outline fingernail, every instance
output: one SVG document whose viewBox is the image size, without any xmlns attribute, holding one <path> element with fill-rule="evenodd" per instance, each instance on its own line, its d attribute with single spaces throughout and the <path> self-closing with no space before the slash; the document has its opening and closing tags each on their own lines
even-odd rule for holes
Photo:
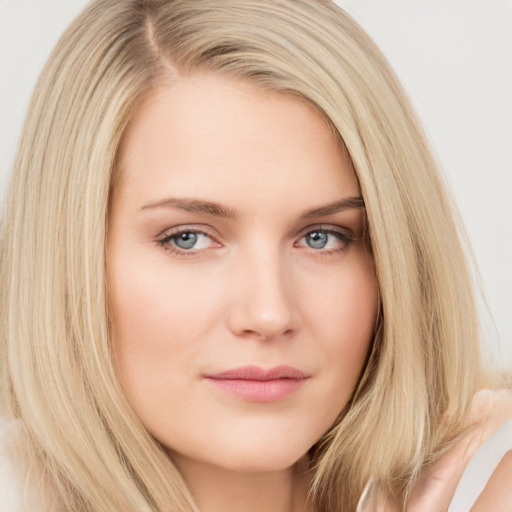
<svg viewBox="0 0 512 512">
<path fill-rule="evenodd" d="M 370 502 L 370 498 L 372 490 L 373 490 L 374 484 L 373 480 L 369 480 L 365 486 L 357 505 L 356 512 L 370 512 L 369 508 Z"/>
</svg>

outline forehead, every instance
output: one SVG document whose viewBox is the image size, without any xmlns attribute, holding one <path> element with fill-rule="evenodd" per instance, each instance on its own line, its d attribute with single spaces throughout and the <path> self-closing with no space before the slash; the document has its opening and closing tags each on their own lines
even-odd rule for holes
<svg viewBox="0 0 512 512">
<path fill-rule="evenodd" d="M 159 86 L 150 92 L 140 104 L 124 135 L 118 157 L 122 184 L 150 196 L 158 191 L 179 191 L 179 195 L 192 196 L 203 194 L 213 195 L 217 201 L 234 200 L 233 193 L 240 197 L 276 195 L 277 201 L 282 191 L 302 197 L 322 195 L 322 201 L 336 200 L 342 195 L 358 193 L 358 183 L 346 150 L 323 116 L 309 103 L 290 94 L 264 90 L 244 81 L 216 75 L 203 74 L 179 79 Z"/>
</svg>

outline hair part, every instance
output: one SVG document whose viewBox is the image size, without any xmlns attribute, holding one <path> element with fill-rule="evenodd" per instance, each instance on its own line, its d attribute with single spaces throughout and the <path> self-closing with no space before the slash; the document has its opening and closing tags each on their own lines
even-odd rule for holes
<svg viewBox="0 0 512 512">
<path fill-rule="evenodd" d="M 461 229 L 418 120 L 390 66 L 363 30 L 335 4 L 326 0 L 98 0 L 90 4 L 64 34 L 45 67 L 30 105 L 2 223 L 0 285 L 2 406 L 10 416 L 19 419 L 18 453 L 31 487 L 40 488 L 37 510 L 104 511 L 198 511 L 184 482 L 165 450 L 152 438 L 130 408 L 119 385 L 111 350 L 105 264 L 109 195 L 116 169 L 116 154 L 125 129 L 142 98 L 161 82 L 169 83 L 194 73 L 220 73 L 250 82 L 269 91 L 291 94 L 313 104 L 335 130 L 350 154 L 366 206 L 369 233 L 379 287 L 381 309 L 371 354 L 355 394 L 336 422 L 312 450 L 312 499 L 322 511 L 353 510 L 369 480 L 380 481 L 404 501 L 421 467 L 459 434 L 471 397 L 483 382 L 479 345 L 479 329 L 469 269 L 460 239 Z"/>
</svg>

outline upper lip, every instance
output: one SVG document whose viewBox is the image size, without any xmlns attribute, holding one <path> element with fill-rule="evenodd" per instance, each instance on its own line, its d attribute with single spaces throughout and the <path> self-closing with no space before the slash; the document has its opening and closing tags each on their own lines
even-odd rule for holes
<svg viewBox="0 0 512 512">
<path fill-rule="evenodd" d="M 264 369 L 257 366 L 251 365 L 227 370 L 222 372 L 203 375 L 206 378 L 221 380 L 243 380 L 266 381 L 281 379 L 295 379 L 297 380 L 309 378 L 309 375 L 291 366 L 282 365 L 267 369 Z"/>
</svg>

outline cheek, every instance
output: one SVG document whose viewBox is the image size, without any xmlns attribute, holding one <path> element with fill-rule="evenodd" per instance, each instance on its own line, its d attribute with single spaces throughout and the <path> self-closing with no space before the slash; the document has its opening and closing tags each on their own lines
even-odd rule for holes
<svg viewBox="0 0 512 512">
<path fill-rule="evenodd" d="M 108 272 L 112 326 L 113 348 L 119 379 L 129 401 L 141 417 L 151 417 L 161 408 L 163 399 L 161 395 L 166 391 L 167 403 L 180 399 L 174 391 L 179 389 L 180 380 L 184 372 L 192 367 L 190 362 L 197 359 L 203 348 L 207 321 L 213 315 L 211 311 L 214 303 L 206 292 L 202 294 L 190 284 L 190 273 L 178 270 L 171 272 L 165 254 L 151 259 L 146 254 L 138 253 L 136 248 L 130 246 L 130 250 L 112 252 Z"/>
<path fill-rule="evenodd" d="M 356 347 L 367 344 L 372 335 L 375 325 L 377 309 L 377 283 L 371 258 L 364 247 L 359 247 L 348 255 L 346 260 L 335 269 L 331 269 L 323 274 L 319 272 L 310 276 L 308 288 L 303 291 L 304 297 L 309 301 L 308 314 L 308 321 L 315 325 L 318 329 L 324 329 L 331 334 L 324 338 L 333 340 L 334 346 L 340 347 L 346 345 Z M 310 285 L 316 283 L 315 287 Z M 334 340 L 339 340 L 338 344 Z"/>
<path fill-rule="evenodd" d="M 189 339 L 200 337 L 203 323 L 198 320 L 209 315 L 215 304 L 212 287 L 208 285 L 214 277 L 209 281 L 197 277 L 198 271 L 188 265 L 171 265 L 168 255 L 161 249 L 157 249 L 151 244 L 116 242 L 114 239 L 108 261 L 108 277 L 110 296 L 110 303 L 115 333 L 114 339 L 117 345 L 127 346 L 132 344 L 158 351 L 170 348 L 169 341 L 173 340 L 175 351 L 178 347 L 181 339 L 184 347 L 191 345 L 179 333 L 187 332 Z"/>
<path fill-rule="evenodd" d="M 314 332 L 318 351 L 322 356 L 325 364 L 330 370 L 330 385 L 339 391 L 337 395 L 338 410 L 342 409 L 351 395 L 364 367 L 373 338 L 377 314 L 377 284 L 371 260 L 365 253 L 354 259 L 354 264 L 348 264 L 323 282 L 323 286 L 310 291 L 310 306 L 308 312 L 308 321 Z"/>
<path fill-rule="evenodd" d="M 109 275 L 110 303 L 113 320 L 113 344 L 120 380 L 128 400 L 149 431 L 166 446 L 198 458 L 209 453 L 213 431 L 218 441 L 218 459 L 223 461 L 230 452 L 233 460 L 246 460 L 257 451 L 265 461 L 273 453 L 278 461 L 292 461 L 310 448 L 332 424 L 351 396 L 365 362 L 373 331 L 376 313 L 376 284 L 371 263 L 354 251 L 344 264 L 323 267 L 316 262 L 303 265 L 290 265 L 290 282 L 294 288 L 289 305 L 297 311 L 300 320 L 294 338 L 278 346 L 261 347 L 269 358 L 279 356 L 279 362 L 295 362 L 313 370 L 316 377 L 297 403 L 281 414 L 270 414 L 259 419 L 244 413 L 243 403 L 240 408 L 214 401 L 198 382 L 201 364 L 215 361 L 229 366 L 234 354 L 237 361 L 255 356 L 246 352 L 248 345 L 226 330 L 224 318 L 230 307 L 237 307 L 230 300 L 237 283 L 225 269 L 198 265 L 192 273 L 184 266 L 171 270 L 166 255 L 151 259 L 131 247 L 116 258 L 113 252 Z M 205 431 L 196 431 L 201 424 L 210 425 Z"/>
</svg>

